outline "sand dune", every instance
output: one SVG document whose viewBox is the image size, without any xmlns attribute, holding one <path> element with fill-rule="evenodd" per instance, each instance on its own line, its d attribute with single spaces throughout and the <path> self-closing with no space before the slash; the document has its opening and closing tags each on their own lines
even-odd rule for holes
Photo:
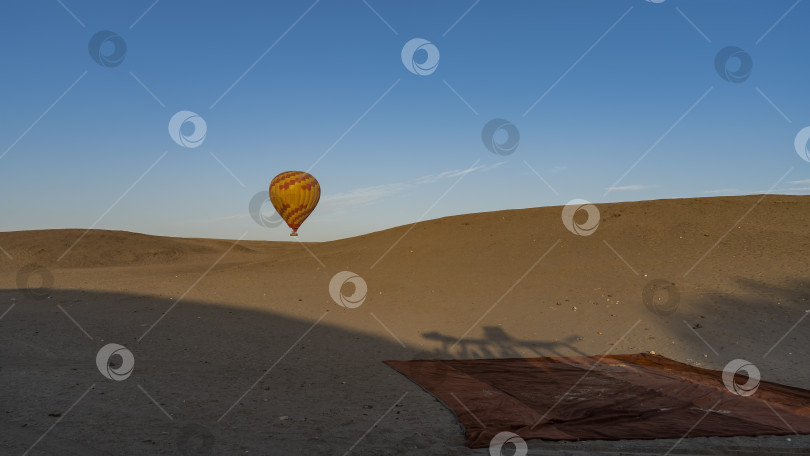
<svg viewBox="0 0 810 456">
<path fill-rule="evenodd" d="M 231 245 L 232 241 L 204 239 L 187 239 L 146 235 L 122 231 L 65 229 L 67 230 L 42 230 L 0 233 L 0 241 L 14 260 L 2 264 L 2 269 L 8 269 L 14 265 L 34 262 L 39 264 L 64 268 L 118 266 L 128 266 L 177 263 L 186 260 L 196 261 L 201 256 L 221 253 Z M 253 253 L 247 242 L 234 247 L 234 253 Z"/>
<path fill-rule="evenodd" d="M 419 388 L 381 363 L 383 359 L 568 355 L 654 351 L 679 361 L 720 370 L 731 359 L 747 358 L 760 368 L 764 379 L 810 389 L 806 342 L 810 332 L 807 320 L 796 324 L 810 308 L 810 196 L 754 196 L 668 200 L 598 205 L 601 223 L 591 236 L 577 236 L 563 226 L 560 206 L 447 217 L 331 242 L 315 243 L 183 239 L 99 230 L 90 231 L 63 256 L 84 230 L 54 230 L 0 233 L 0 245 L 11 257 L 0 254 L 0 313 L 10 309 L 0 322 L 0 378 L 4 433 L 0 445 L 22 454 L 63 413 L 92 385 L 97 385 L 36 447 L 43 454 L 182 454 L 187 435 L 210 435 L 218 454 L 342 454 L 351 448 L 351 454 L 481 454 L 469 451 L 451 413 Z M 772 453 L 810 447 L 806 436 L 686 440 L 677 447 L 682 450 L 741 447 Z M 599 451 L 666 452 L 675 441 L 652 442 L 530 442 L 530 448 L 578 451 L 596 455 Z M 94 365 L 96 352 L 109 341 L 124 345 L 135 354 L 133 377 L 119 383 L 105 379 Z M 354 309 L 338 306 L 329 295 L 330 278 L 344 269 L 356 273 L 369 285 L 364 304 Z M 643 290 L 655 279 L 672 283 L 681 296 L 672 314 L 655 313 L 642 299 Z M 17 288 L 38 285 L 42 277 L 18 273 L 35 262 L 53 276 L 52 291 L 42 300 Z"/>
</svg>

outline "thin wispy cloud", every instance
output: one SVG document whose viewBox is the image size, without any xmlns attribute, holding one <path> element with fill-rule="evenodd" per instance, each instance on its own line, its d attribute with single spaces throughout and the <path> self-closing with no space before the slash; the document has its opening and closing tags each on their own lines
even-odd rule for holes
<svg viewBox="0 0 810 456">
<path fill-rule="evenodd" d="M 376 203 L 386 198 L 402 192 L 416 185 L 423 185 L 433 183 L 444 179 L 457 178 L 463 175 L 480 172 L 486 172 L 498 168 L 506 162 L 499 162 L 489 165 L 482 165 L 461 169 L 447 171 L 418 178 L 412 183 L 395 183 L 356 189 L 347 192 L 330 195 L 322 199 L 321 203 L 324 207 L 317 210 L 319 215 L 325 215 L 343 212 L 353 207 L 369 205 Z"/>
<path fill-rule="evenodd" d="M 808 190 L 808 187 L 792 187 L 788 188 L 784 187 L 783 188 L 767 189 L 761 190 L 763 189 L 746 192 L 746 194 L 756 195 L 759 194 L 772 194 L 776 195 L 781 194 L 785 194 L 791 192 L 804 192 Z"/>
<path fill-rule="evenodd" d="M 341 212 L 353 207 L 370 205 L 376 203 L 385 198 L 403 191 L 409 185 L 401 183 L 393 183 L 389 184 L 359 188 L 346 192 L 329 195 L 321 199 L 320 205 L 323 210 L 319 211 L 323 214 Z"/>
<path fill-rule="evenodd" d="M 474 173 L 479 171 L 484 172 L 497 168 L 506 162 L 499 162 L 491 165 L 479 165 L 464 169 L 454 170 L 444 172 L 437 174 L 423 176 L 416 180 L 416 184 L 426 184 L 436 182 L 443 179 L 452 178 L 456 178 L 466 174 Z"/>
<path fill-rule="evenodd" d="M 702 191 L 705 194 L 734 194 L 747 195 L 770 194 L 777 194 L 791 192 L 805 192 L 810 191 L 810 187 L 806 186 L 801 186 L 801 184 L 810 184 L 810 179 L 806 180 L 802 180 L 787 182 L 790 184 L 795 184 L 799 186 L 770 189 L 756 189 L 742 190 L 734 188 L 728 188 Z"/>
<path fill-rule="evenodd" d="M 653 185 L 623 185 L 625 186 L 620 186 L 608 187 L 607 190 L 612 191 L 636 191 L 648 189 L 657 187 Z"/>
<path fill-rule="evenodd" d="M 215 223 L 233 220 L 246 218 L 250 217 L 250 214 L 246 212 L 247 213 L 243 213 L 225 216 L 213 218 L 203 219 L 190 219 L 177 222 L 172 223 L 184 223 L 182 224 L 191 223 Z"/>
<path fill-rule="evenodd" d="M 711 194 L 730 193 L 738 193 L 742 192 L 738 189 L 732 188 L 723 188 L 725 189 L 721 189 L 707 190 L 702 192 L 705 194 Z"/>
</svg>

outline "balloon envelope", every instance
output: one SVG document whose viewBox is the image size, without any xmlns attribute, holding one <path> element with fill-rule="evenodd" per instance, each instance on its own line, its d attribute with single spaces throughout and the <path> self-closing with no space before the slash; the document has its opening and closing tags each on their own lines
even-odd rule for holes
<svg viewBox="0 0 810 456">
<path fill-rule="evenodd" d="M 287 171 L 279 174 L 270 182 L 269 194 L 272 205 L 292 230 L 291 236 L 297 236 L 297 230 L 318 204 L 320 196 L 320 186 L 317 180 L 311 175 L 305 172 L 297 171 Z"/>
</svg>

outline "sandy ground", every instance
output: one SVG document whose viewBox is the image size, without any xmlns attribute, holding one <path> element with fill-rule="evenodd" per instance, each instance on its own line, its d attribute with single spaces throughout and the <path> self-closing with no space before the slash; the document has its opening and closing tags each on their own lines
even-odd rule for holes
<svg viewBox="0 0 810 456">
<path fill-rule="evenodd" d="M 60 230 L 0 233 L 0 374 L 0 453 L 42 455 L 228 454 L 487 455 L 487 449 L 470 450 L 451 411 L 381 361 L 422 357 L 460 358 L 654 352 L 678 361 L 720 370 L 732 359 L 743 358 L 758 366 L 762 379 L 810 389 L 810 321 L 802 321 L 810 307 L 810 196 L 744 196 L 599 205 L 601 224 L 591 236 L 576 236 L 564 227 L 559 206 L 448 217 L 329 243 L 291 243 L 165 238 L 122 232 L 90 231 L 63 257 L 84 230 Z M 796 454 L 810 454 L 808 435 L 670 440 L 569 442 L 529 441 L 530 454 Z M 98 351 L 109 342 L 124 345 L 134 356 L 134 371 L 121 382 L 105 378 L 95 364 Z M 330 280 L 339 271 L 351 271 L 363 278 L 369 290 L 357 308 L 340 307 L 329 295 Z M 658 278 L 673 283 L 681 296 L 672 314 L 655 313 L 641 299 L 645 285 Z M 38 295 L 43 279 L 52 291 Z M 352 295 L 353 285 L 345 284 L 342 293 Z M 29 263 L 44 268 L 27 274 Z"/>
</svg>

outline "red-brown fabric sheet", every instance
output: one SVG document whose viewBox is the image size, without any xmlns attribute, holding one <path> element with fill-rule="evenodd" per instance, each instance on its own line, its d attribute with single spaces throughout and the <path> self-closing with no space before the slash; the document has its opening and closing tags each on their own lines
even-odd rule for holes
<svg viewBox="0 0 810 456">
<path fill-rule="evenodd" d="M 691 366 L 656 355 L 638 354 L 602 356 L 490 359 L 385 361 L 388 365 L 410 378 L 453 410 L 466 431 L 467 445 L 472 448 L 488 447 L 493 436 L 503 431 L 513 432 L 525 439 L 536 438 L 555 440 L 586 440 L 649 439 L 718 436 L 810 434 L 810 391 L 763 381 L 752 396 L 742 396 L 731 393 L 724 385 L 721 372 Z M 738 383 L 743 384 L 748 379 L 738 376 Z"/>
</svg>

